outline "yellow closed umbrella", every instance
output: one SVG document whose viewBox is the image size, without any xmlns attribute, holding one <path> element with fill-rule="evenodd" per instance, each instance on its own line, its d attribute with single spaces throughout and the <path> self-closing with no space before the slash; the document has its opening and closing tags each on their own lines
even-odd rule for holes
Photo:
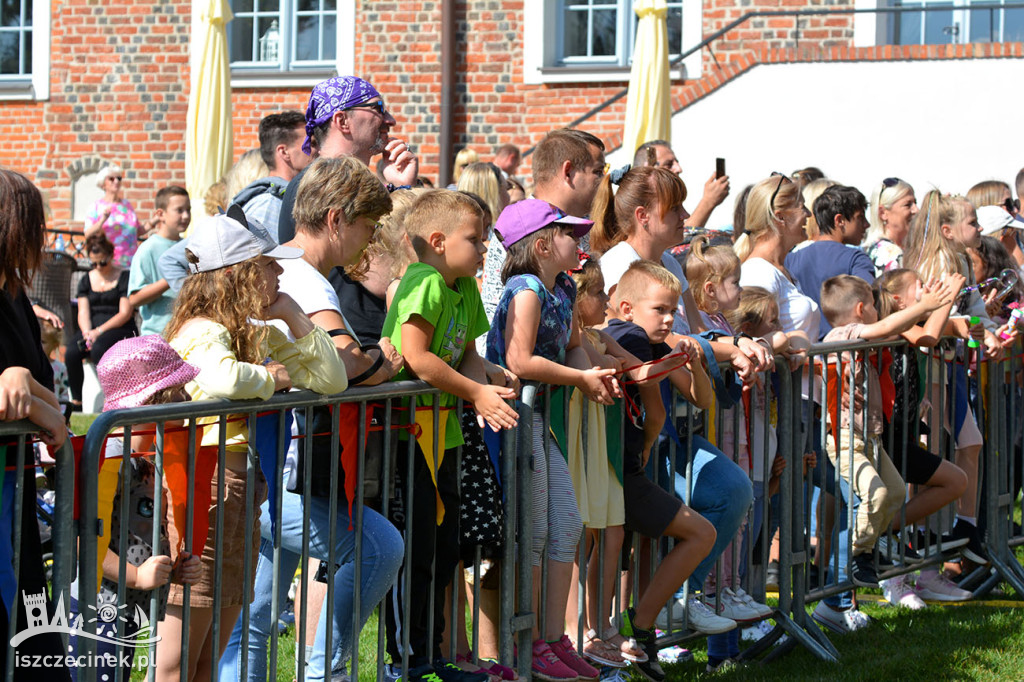
<svg viewBox="0 0 1024 682">
<path fill-rule="evenodd" d="M 629 85 L 623 141 L 623 148 L 633 154 L 640 145 L 647 141 L 658 139 L 670 141 L 670 120 L 671 116 L 667 21 L 667 0 L 634 0 L 634 11 L 639 16 Z"/>
<path fill-rule="evenodd" d="M 230 169 L 233 159 L 232 116 L 230 73 L 226 26 L 233 17 L 228 0 L 196 0 L 193 4 L 193 14 L 191 40 L 190 88 L 186 130 L 186 186 L 192 201 L 193 215 L 192 226 L 205 214 L 203 198 L 209 188 L 219 180 Z"/>
</svg>

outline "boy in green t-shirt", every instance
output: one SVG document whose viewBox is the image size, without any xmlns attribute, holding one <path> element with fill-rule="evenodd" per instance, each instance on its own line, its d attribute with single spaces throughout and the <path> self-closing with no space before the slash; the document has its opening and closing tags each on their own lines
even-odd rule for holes
<svg viewBox="0 0 1024 682">
<path fill-rule="evenodd" d="M 444 595 L 459 559 L 459 501 L 455 449 L 464 443 L 456 406 L 459 397 L 474 406 L 481 428 L 485 422 L 495 431 L 516 426 L 518 415 L 505 401 L 516 398 L 516 377 L 479 357 L 473 341 L 489 329 L 474 275 L 484 256 L 482 211 L 474 200 L 460 192 L 433 190 L 416 199 L 405 220 L 405 230 L 420 262 L 411 264 L 401 280 L 381 331 L 405 358 L 405 367 L 393 380 L 419 378 L 441 390 L 437 457 L 426 428 L 421 448 L 417 442 L 413 471 L 412 507 L 407 509 L 405 473 L 409 465 L 400 461 L 396 469 L 395 497 L 389 509 L 389 518 L 402 533 L 411 533 L 411 548 L 401 572 L 410 571 L 410 593 L 404 594 L 405 576 L 400 574 L 390 595 L 387 616 L 387 643 L 393 671 L 400 674 L 402 653 L 409 653 L 409 678 L 414 682 L 435 674 L 445 682 L 486 682 L 487 674 L 465 672 L 441 656 L 441 637 L 444 630 Z M 424 410 L 421 425 L 433 428 L 433 410 Z M 403 601 L 410 601 L 410 622 L 403 623 Z M 431 575 L 435 576 L 433 613 L 429 611 Z M 402 651 L 402 629 L 409 632 L 409 652 Z M 433 406 L 432 396 L 417 399 L 418 406 Z M 432 617 L 434 638 L 428 641 Z M 400 460 L 409 449 L 400 447 Z"/>
<path fill-rule="evenodd" d="M 132 260 L 129 278 L 129 302 L 139 310 L 142 321 L 140 334 L 161 334 L 170 320 L 176 294 L 169 289 L 169 285 L 159 272 L 158 262 L 163 253 L 180 240 L 182 234 L 190 225 L 190 199 L 187 190 L 181 186 L 171 185 L 158 190 L 155 199 L 155 215 L 157 222 L 155 231 L 139 248 Z"/>
</svg>

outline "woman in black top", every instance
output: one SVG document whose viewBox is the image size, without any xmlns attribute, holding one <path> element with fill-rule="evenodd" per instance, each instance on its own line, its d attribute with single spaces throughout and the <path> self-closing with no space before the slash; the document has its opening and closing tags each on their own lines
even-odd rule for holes
<svg viewBox="0 0 1024 682">
<path fill-rule="evenodd" d="M 38 324 L 25 291 L 39 265 L 43 246 L 44 214 L 41 194 L 24 176 L 8 170 L 0 170 L 0 339 L 0 419 L 7 421 L 28 418 L 43 429 L 39 436 L 54 447 L 63 444 L 67 432 L 53 391 L 53 371 L 42 349 Z M 3 505 L 0 509 L 0 540 L 11 554 L 0 565 L 0 585 L 3 589 L 0 601 L 0 670 L 6 669 L 9 642 L 14 633 L 8 632 L 9 608 L 18 608 L 16 631 L 26 630 L 28 624 L 21 595 L 47 594 L 39 533 L 32 502 L 36 495 L 34 471 L 28 466 L 21 477 L 25 503 L 22 509 L 20 546 L 13 547 L 14 529 L 12 521 L 14 490 L 18 479 L 12 475 L 5 476 Z M 63 646 L 58 633 L 41 633 L 28 637 L 15 648 L 17 657 L 51 655 L 49 667 L 14 667 L 14 679 L 51 680 L 69 680 L 69 675 L 63 664 Z M 0 445 L 6 445 L 7 463 L 16 462 L 16 441 L 0 439 Z M 53 608 L 47 597 L 47 622 L 52 621 Z M 19 574 L 15 576 L 12 556 L 19 556 Z M 25 462 L 33 462 L 31 450 L 25 451 Z"/>
<path fill-rule="evenodd" d="M 89 235 L 84 246 L 93 270 L 80 280 L 77 292 L 79 333 L 67 348 L 65 359 L 73 402 L 80 407 L 82 398 L 83 372 L 83 361 L 87 359 L 97 365 L 106 352 L 118 341 L 138 334 L 133 317 L 133 308 L 128 298 L 129 270 L 117 267 L 113 262 L 114 246 L 103 233 Z"/>
</svg>

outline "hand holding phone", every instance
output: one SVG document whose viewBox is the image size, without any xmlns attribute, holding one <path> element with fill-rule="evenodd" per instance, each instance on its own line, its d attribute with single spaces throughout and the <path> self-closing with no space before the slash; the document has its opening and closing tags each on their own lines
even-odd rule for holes
<svg viewBox="0 0 1024 682">
<path fill-rule="evenodd" d="M 725 164 L 725 159 L 719 156 L 716 160 L 716 165 L 715 178 L 717 179 L 722 177 L 726 175 Z"/>
</svg>

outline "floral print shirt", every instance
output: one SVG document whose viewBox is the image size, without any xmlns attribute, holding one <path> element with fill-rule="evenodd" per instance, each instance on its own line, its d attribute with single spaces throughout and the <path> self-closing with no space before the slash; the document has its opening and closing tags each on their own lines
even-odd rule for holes
<svg viewBox="0 0 1024 682">
<path fill-rule="evenodd" d="M 508 280 L 498 304 L 487 339 L 486 357 L 490 361 L 506 368 L 506 325 L 510 304 L 517 294 L 527 290 L 533 291 L 541 301 L 541 317 L 533 353 L 552 361 L 563 362 L 571 333 L 574 306 L 576 295 L 575 283 L 566 273 L 559 273 L 556 279 L 554 291 L 548 290 L 536 275 L 518 275 Z"/>
<path fill-rule="evenodd" d="M 110 216 L 103 224 L 104 232 L 114 246 L 114 264 L 125 269 L 130 268 L 132 258 L 138 248 L 138 233 L 140 229 L 140 224 L 132 206 L 128 201 L 124 200 L 114 203 L 100 197 L 91 207 L 86 217 L 87 224 L 92 225 L 98 224 L 105 210 L 110 209 Z"/>
<path fill-rule="evenodd" d="M 865 248 L 867 254 L 874 264 L 876 277 L 880 277 L 884 272 L 902 267 L 902 259 L 903 249 L 885 237 Z"/>
</svg>

